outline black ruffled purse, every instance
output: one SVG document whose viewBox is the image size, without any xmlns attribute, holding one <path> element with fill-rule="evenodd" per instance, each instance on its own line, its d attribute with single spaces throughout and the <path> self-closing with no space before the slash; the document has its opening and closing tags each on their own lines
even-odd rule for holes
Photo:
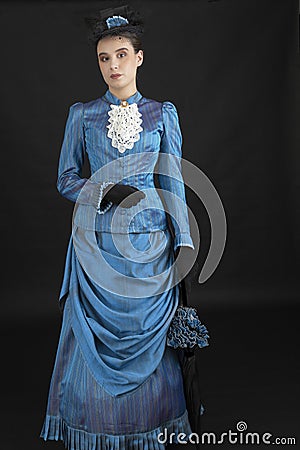
<svg viewBox="0 0 300 450">
<path fill-rule="evenodd" d="M 204 407 L 201 402 L 201 377 L 196 364 L 196 353 L 198 349 L 209 345 L 208 340 L 209 337 L 207 328 L 200 322 L 196 308 L 188 306 L 186 288 L 184 279 L 179 282 L 180 297 L 179 298 L 179 304 L 168 331 L 167 338 L 167 345 L 176 349 L 179 354 L 179 359 L 181 364 L 186 402 L 190 425 L 193 432 L 197 433 L 200 438 L 201 433 L 201 417 L 204 411 Z"/>
</svg>

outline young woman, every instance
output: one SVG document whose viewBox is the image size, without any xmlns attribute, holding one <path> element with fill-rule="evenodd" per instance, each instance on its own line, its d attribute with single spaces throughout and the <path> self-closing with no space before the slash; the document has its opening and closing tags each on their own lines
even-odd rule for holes
<svg viewBox="0 0 300 450">
<path fill-rule="evenodd" d="M 41 434 L 44 440 L 62 440 L 69 450 L 164 449 L 165 445 L 159 439 L 159 433 L 191 433 L 184 395 L 181 368 L 175 350 L 166 345 L 166 336 L 177 307 L 179 291 L 171 269 L 180 248 L 185 249 L 179 272 L 181 279 L 187 270 L 186 264 L 195 248 L 190 232 L 184 186 L 180 171 L 180 163 L 182 139 L 176 107 L 169 101 L 160 102 L 144 97 L 136 85 L 137 70 L 143 64 L 143 51 L 140 39 L 144 24 L 126 4 L 119 8 L 101 11 L 93 21 L 89 20 L 92 41 L 96 52 L 101 73 L 108 88 L 102 97 L 85 103 L 77 102 L 71 105 L 66 124 L 59 163 L 57 187 L 62 195 L 75 203 L 72 234 L 68 247 L 64 277 L 60 294 L 60 304 L 63 312 L 61 332 L 50 387 L 46 414 Z M 81 171 L 85 154 L 87 154 L 92 174 L 90 179 L 82 178 Z M 153 181 L 156 166 L 162 195 L 158 194 Z M 165 209 L 170 213 L 174 234 L 170 232 Z M 171 172 L 174 178 L 165 174 Z"/>
</svg>

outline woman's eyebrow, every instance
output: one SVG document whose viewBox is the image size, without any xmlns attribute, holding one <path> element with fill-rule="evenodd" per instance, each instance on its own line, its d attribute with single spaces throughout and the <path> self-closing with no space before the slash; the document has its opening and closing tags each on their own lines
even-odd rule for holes
<svg viewBox="0 0 300 450">
<path fill-rule="evenodd" d="M 120 48 L 116 50 L 115 49 L 115 53 L 121 50 L 127 50 L 129 49 L 125 47 L 121 47 L 123 48 Z M 106 52 L 102 52 L 97 55 L 99 56 L 106 54 L 109 54 Z"/>
</svg>

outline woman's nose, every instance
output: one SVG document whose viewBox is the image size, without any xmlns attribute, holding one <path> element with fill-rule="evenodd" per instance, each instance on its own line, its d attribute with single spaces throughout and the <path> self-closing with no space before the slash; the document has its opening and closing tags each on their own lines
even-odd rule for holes
<svg viewBox="0 0 300 450">
<path fill-rule="evenodd" d="M 112 58 L 111 61 L 111 68 L 114 69 L 118 68 L 118 64 L 116 60 Z"/>
</svg>

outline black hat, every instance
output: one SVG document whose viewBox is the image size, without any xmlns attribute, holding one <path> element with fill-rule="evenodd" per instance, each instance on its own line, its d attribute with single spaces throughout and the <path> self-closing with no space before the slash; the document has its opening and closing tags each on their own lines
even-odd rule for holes
<svg viewBox="0 0 300 450">
<path fill-rule="evenodd" d="M 95 47 L 100 39 L 109 35 L 118 35 L 123 32 L 128 32 L 133 33 L 140 37 L 144 31 L 144 23 L 139 12 L 132 9 L 130 5 L 126 4 L 120 6 L 101 10 L 89 16 L 84 18 L 88 31 L 88 40 L 89 44 Z"/>
</svg>

